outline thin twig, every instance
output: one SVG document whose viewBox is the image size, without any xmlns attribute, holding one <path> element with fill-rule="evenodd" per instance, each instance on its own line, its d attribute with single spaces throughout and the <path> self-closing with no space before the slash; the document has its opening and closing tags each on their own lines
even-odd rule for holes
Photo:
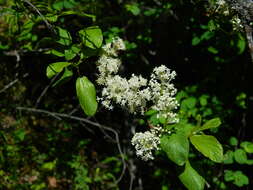
<svg viewBox="0 0 253 190">
<path fill-rule="evenodd" d="M 132 159 L 131 158 L 128 162 L 129 164 L 128 165 L 128 169 L 130 177 L 130 179 L 129 190 L 132 190 L 133 186 L 133 184 L 135 177 L 135 172 L 136 168 L 134 164 Z"/>
<path fill-rule="evenodd" d="M 143 190 L 143 187 L 142 178 L 139 177 L 138 179 L 139 187 L 140 190 Z"/>
<path fill-rule="evenodd" d="M 117 145 L 121 158 L 121 159 L 123 166 L 122 171 L 119 178 L 116 181 L 117 185 L 120 182 L 123 177 L 125 173 L 126 168 L 126 164 L 123 154 L 120 143 L 119 138 L 119 136 L 117 132 L 115 132 L 117 131 L 109 127 L 106 127 L 98 123 L 97 123 L 100 128 L 103 129 L 110 131 L 113 133 L 114 133 L 115 137 L 115 138 Z"/>
<path fill-rule="evenodd" d="M 19 67 L 20 63 L 21 60 L 20 55 L 18 50 L 11 50 L 13 51 L 5 52 L 4 53 L 5 55 L 10 56 L 15 56 L 16 58 L 16 62 L 15 69 L 17 69 Z M 19 75 L 18 71 L 15 75 L 15 77 L 18 77 L 18 73 Z"/>
<path fill-rule="evenodd" d="M 14 51 L 4 52 L 5 55 L 10 56 L 16 56 L 16 62 L 20 62 L 21 59 L 20 58 L 19 51 L 17 50 L 12 50 Z"/>
<path fill-rule="evenodd" d="M 51 88 L 51 86 L 55 81 L 57 77 L 58 77 L 60 73 L 59 73 L 53 77 L 50 82 L 44 89 L 37 100 L 36 101 L 35 107 L 39 107 L 38 106 L 41 100 L 47 92 L 49 88 L 50 86 Z"/>
<path fill-rule="evenodd" d="M 69 114 L 70 115 L 72 115 L 79 110 L 80 106 L 79 105 L 75 107 Z"/>
<path fill-rule="evenodd" d="M 110 135 L 109 136 L 107 132 L 106 134 L 106 131 L 101 127 L 98 128 L 101 130 L 101 131 L 105 136 L 106 137 L 111 140 L 111 141 L 115 143 L 116 142 L 117 143 Z M 96 118 L 94 118 L 96 122 L 97 122 Z"/>
<path fill-rule="evenodd" d="M 120 182 L 124 175 L 125 174 L 126 164 L 121 147 L 119 139 L 119 137 L 118 132 L 111 128 L 100 124 L 96 122 L 91 121 L 87 119 L 62 113 L 52 112 L 45 110 L 32 108 L 22 107 L 18 107 L 15 109 L 20 110 L 32 112 L 41 113 L 46 114 L 53 117 L 57 119 L 65 118 L 69 119 L 83 122 L 103 129 L 111 132 L 115 135 L 115 139 L 117 143 L 118 150 L 120 154 L 123 165 L 122 171 L 120 176 L 116 181 L 117 185 Z"/>
<path fill-rule="evenodd" d="M 84 122 L 80 122 L 81 125 L 88 131 L 93 134 L 95 134 L 93 130 L 88 127 Z"/>
<path fill-rule="evenodd" d="M 0 90 L 0 94 L 4 92 L 11 87 L 16 84 L 19 80 L 17 77 L 16 79 L 9 83 L 10 84 L 5 85 L 3 89 Z M 25 73 L 22 77 L 24 78 L 28 76 L 28 73 Z"/>
<path fill-rule="evenodd" d="M 5 87 L 1 90 L 0 91 L 0 95 L 2 93 L 11 87 L 19 81 L 19 79 L 16 79 L 14 80 L 8 84 L 4 86 Z"/>
</svg>

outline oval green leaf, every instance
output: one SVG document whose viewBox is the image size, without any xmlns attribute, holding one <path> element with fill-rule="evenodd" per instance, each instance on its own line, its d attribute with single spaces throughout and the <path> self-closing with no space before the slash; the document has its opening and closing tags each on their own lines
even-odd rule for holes
<svg viewBox="0 0 253 190">
<path fill-rule="evenodd" d="M 55 75 L 60 72 L 66 67 L 70 65 L 72 63 L 66 62 L 57 62 L 55 63 L 50 64 L 47 68 L 46 73 L 46 74 L 48 78 L 51 78 Z"/>
<path fill-rule="evenodd" d="M 188 159 L 189 147 L 189 142 L 186 136 L 185 136 L 181 134 L 173 134 L 173 135 L 169 137 L 167 136 L 163 136 L 161 139 L 161 147 L 166 153 L 169 159 L 174 162 L 178 165 L 180 166 L 184 165 L 187 159 Z"/>
<path fill-rule="evenodd" d="M 228 150 L 224 155 L 224 159 L 223 163 L 226 164 L 233 164 L 234 160 L 233 161 L 234 152 L 230 150 Z"/>
<path fill-rule="evenodd" d="M 246 164 L 247 162 L 247 156 L 246 152 L 242 149 L 236 149 L 234 152 L 234 158 L 237 163 L 242 164 Z"/>
<path fill-rule="evenodd" d="M 212 161 L 217 162 L 219 163 L 223 161 L 224 157 L 223 156 L 223 150 L 222 146 L 219 142 L 214 136 L 206 135 L 194 135 L 190 137 L 190 140 L 192 144 L 193 144 L 195 148 L 205 156 L 212 160 Z"/>
<path fill-rule="evenodd" d="M 180 174 L 179 178 L 184 185 L 188 190 L 203 190 L 204 188 L 205 183 L 205 179 L 201 176 L 199 175 L 197 171 L 192 168 L 188 160 L 186 163 L 184 172 L 181 174 Z"/>
<path fill-rule="evenodd" d="M 82 41 L 86 47 L 88 47 L 92 49 L 96 49 L 101 47 L 102 46 L 103 38 L 102 32 L 100 28 L 97 26 L 93 26 L 89 27 L 79 31 L 79 34 L 82 40 Z"/>
<path fill-rule="evenodd" d="M 92 82 L 89 81 L 87 77 L 83 76 L 85 77 L 78 78 L 76 82 L 76 88 L 77 96 L 79 100 L 81 106 L 86 115 L 91 116 L 95 114 L 97 109 L 96 92 L 95 87 Z"/>
<path fill-rule="evenodd" d="M 253 153 L 253 143 L 251 142 L 245 141 L 241 143 L 240 146 L 248 153 Z"/>
<path fill-rule="evenodd" d="M 221 124 L 221 122 L 219 118 L 216 118 L 212 119 L 206 122 L 200 129 L 200 130 L 204 130 L 212 128 L 216 128 L 220 126 Z"/>
</svg>

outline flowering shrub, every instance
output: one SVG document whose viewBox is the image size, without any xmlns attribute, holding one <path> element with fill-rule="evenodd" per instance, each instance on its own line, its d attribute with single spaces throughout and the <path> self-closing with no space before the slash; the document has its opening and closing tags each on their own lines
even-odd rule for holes
<svg viewBox="0 0 253 190">
<path fill-rule="evenodd" d="M 144 115 L 145 112 L 151 109 L 155 111 L 157 118 L 163 119 L 162 123 L 151 127 L 148 131 L 135 133 L 131 141 L 136 151 L 136 155 L 145 161 L 154 159 L 153 153 L 161 149 L 167 153 L 169 159 L 181 166 L 185 164 L 185 171 L 179 177 L 183 184 L 189 189 L 203 189 L 205 181 L 191 166 L 188 159 L 189 149 L 189 138 L 194 147 L 204 155 L 215 162 L 223 162 L 223 150 L 221 145 L 214 136 L 205 135 L 199 132 L 207 129 L 219 127 L 220 123 L 220 119 L 214 119 L 209 121 L 202 126 L 193 127 L 187 128 L 184 135 L 180 130 L 186 130 L 181 127 L 178 128 L 174 126 L 180 121 L 175 111 L 179 105 L 175 97 L 177 91 L 172 82 L 176 75 L 175 71 L 171 71 L 164 65 L 154 68 L 149 80 L 133 74 L 130 79 L 123 78 L 117 74 L 121 64 L 118 54 L 119 50 L 125 50 L 125 46 L 122 39 L 118 38 L 114 38 L 111 42 L 102 47 L 102 52 L 97 62 L 98 69 L 99 73 L 97 83 L 103 87 L 101 96 L 98 100 L 109 110 L 113 109 L 113 104 L 115 103 L 128 109 L 130 113 Z"/>
<path fill-rule="evenodd" d="M 103 85 L 102 95 L 99 99 L 106 108 L 110 110 L 113 109 L 113 102 L 127 108 L 130 112 L 135 114 L 139 112 L 143 115 L 148 109 L 148 105 L 152 109 L 157 111 L 157 117 L 161 117 L 165 118 L 166 124 L 177 123 L 178 121 L 177 114 L 173 111 L 179 106 L 175 98 L 176 90 L 174 86 L 171 82 L 176 76 L 175 70 L 171 72 L 166 66 L 162 65 L 159 67 L 154 68 L 149 81 L 141 76 L 132 75 L 130 79 L 123 78 L 117 75 L 121 62 L 117 53 L 121 50 L 125 50 L 125 46 L 122 39 L 116 38 L 111 42 L 102 47 L 102 53 L 97 63 L 99 72 L 99 76 L 97 80 L 98 84 Z M 135 146 L 136 154 L 146 161 L 154 158 L 151 151 L 158 150 L 160 142 L 159 138 L 163 130 L 159 125 L 149 131 L 142 133 L 136 133 L 132 140 L 132 144 Z"/>
</svg>

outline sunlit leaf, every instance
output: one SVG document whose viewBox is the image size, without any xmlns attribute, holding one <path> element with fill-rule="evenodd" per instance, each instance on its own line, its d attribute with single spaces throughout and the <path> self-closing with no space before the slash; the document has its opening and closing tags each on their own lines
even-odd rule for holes
<svg viewBox="0 0 253 190">
<path fill-rule="evenodd" d="M 66 62 L 57 62 L 55 63 L 50 64 L 47 68 L 46 73 L 46 74 L 48 78 L 51 78 L 55 75 L 60 72 L 66 67 L 70 65 L 72 63 Z"/>
<path fill-rule="evenodd" d="M 201 176 L 199 175 L 197 171 L 192 168 L 188 160 L 186 163 L 184 172 L 181 174 L 180 174 L 179 178 L 184 185 L 188 190 L 202 190 L 204 189 L 205 179 Z"/>
<path fill-rule="evenodd" d="M 242 149 L 238 149 L 236 150 L 235 150 L 234 154 L 234 158 L 237 163 L 242 164 L 246 164 L 247 162 L 247 156 L 246 152 Z"/>
<path fill-rule="evenodd" d="M 57 40 L 57 42 L 65 46 L 67 46 L 71 44 L 72 40 L 72 38 L 69 32 L 65 29 L 58 27 L 57 28 L 58 30 L 59 40 Z"/>
<path fill-rule="evenodd" d="M 214 136 L 206 135 L 194 135 L 190 137 L 190 140 L 191 142 L 197 150 L 210 159 L 215 162 L 222 162 L 224 158 L 223 157 L 223 150 L 222 146 L 219 142 Z"/>
<path fill-rule="evenodd" d="M 245 141 L 241 143 L 240 146 L 248 153 L 253 153 L 253 143 L 251 142 Z"/>
<path fill-rule="evenodd" d="M 101 29 L 97 26 L 93 26 L 89 27 L 79 31 L 79 34 L 82 40 L 83 44 L 87 47 L 94 49 L 100 48 L 102 44 L 103 40 L 103 37 Z"/>
<path fill-rule="evenodd" d="M 200 126 L 200 130 L 204 130 L 212 128 L 216 128 L 220 126 L 221 124 L 221 122 L 219 118 L 215 118 L 213 119 L 212 119 L 208 121 L 201 127 Z"/>
<path fill-rule="evenodd" d="M 169 159 L 176 163 L 176 164 L 181 166 L 185 164 L 186 160 L 188 159 L 189 147 L 189 142 L 186 136 L 185 136 L 181 134 L 174 134 L 170 136 L 163 136 L 161 139 L 161 147 L 163 151 L 165 151 Z"/>
<path fill-rule="evenodd" d="M 95 86 L 89 81 L 87 77 L 83 76 L 85 77 L 78 78 L 76 82 L 76 90 L 78 99 L 81 106 L 86 115 L 91 116 L 95 114 L 97 109 L 96 93 Z"/>
</svg>

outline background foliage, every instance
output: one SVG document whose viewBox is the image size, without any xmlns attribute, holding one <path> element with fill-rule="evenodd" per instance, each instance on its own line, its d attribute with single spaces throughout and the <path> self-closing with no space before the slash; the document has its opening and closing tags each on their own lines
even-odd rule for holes
<svg viewBox="0 0 253 190">
<path fill-rule="evenodd" d="M 73 189 L 77 190 L 142 189 L 148 190 L 154 188 L 164 190 L 185 188 L 176 177 L 183 172 L 183 168 L 176 168 L 163 152 L 158 152 L 155 161 L 145 162 L 138 159 L 130 142 L 133 132 L 146 130 L 149 123 L 161 122 L 150 114 L 138 118 L 117 107 L 112 113 L 99 106 L 95 116 L 86 118 L 76 96 L 75 77 L 86 75 L 91 81 L 95 81 L 95 64 L 98 46 L 102 46 L 102 39 L 90 44 L 83 34 L 91 32 L 100 37 L 100 27 L 103 34 L 103 42 L 109 42 L 115 35 L 123 38 L 127 47 L 126 53 L 121 53 L 124 64 L 121 72 L 125 77 L 135 73 L 147 76 L 154 67 L 163 64 L 177 72 L 176 86 L 179 90 L 177 98 L 181 105 L 178 111 L 180 116 L 179 127 L 193 126 L 204 123 L 210 119 L 219 117 L 222 123 L 219 128 L 214 128 L 206 132 L 207 135 L 214 135 L 223 145 L 226 160 L 219 165 L 205 158 L 192 148 L 190 156 L 192 165 L 207 181 L 206 186 L 212 189 L 252 189 L 253 140 L 250 128 L 252 124 L 252 63 L 244 31 L 233 30 L 229 16 L 221 16 L 209 10 L 205 1 L 167 1 L 149 0 L 143 1 L 131 0 L 127 1 L 77 0 L 52 0 L 42 1 L 0 0 L 0 127 L 0 189 Z M 119 141 L 124 155 L 124 162 L 117 146 Z M 66 67 L 70 61 L 72 67 Z M 52 67 L 59 72 L 52 72 Z M 53 63 L 59 63 L 49 67 Z M 123 177 L 119 178 L 123 172 Z"/>
</svg>

